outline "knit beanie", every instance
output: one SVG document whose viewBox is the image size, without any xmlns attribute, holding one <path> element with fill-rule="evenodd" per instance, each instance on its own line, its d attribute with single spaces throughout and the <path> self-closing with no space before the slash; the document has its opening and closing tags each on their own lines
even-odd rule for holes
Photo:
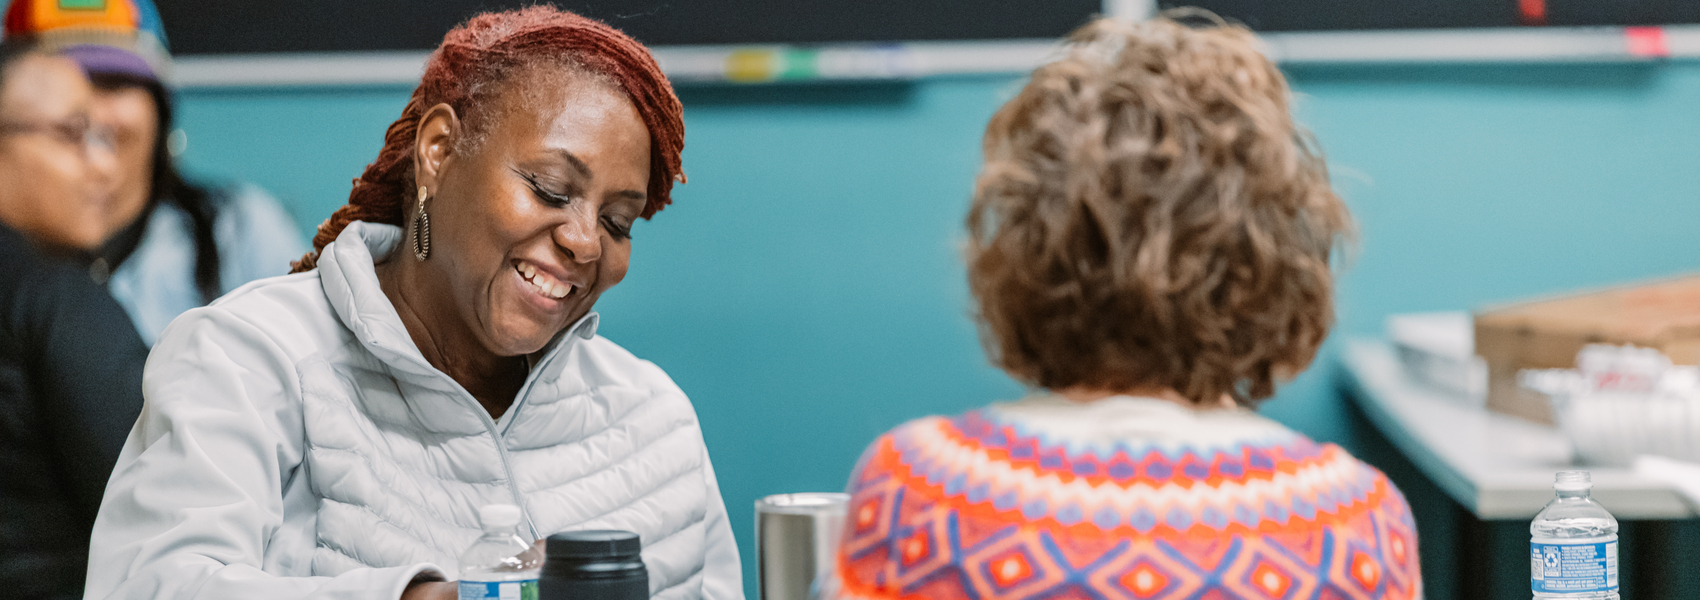
<svg viewBox="0 0 1700 600">
<path fill-rule="evenodd" d="M 104 74 L 123 75 L 169 84 L 171 60 L 157 10 L 150 0 L 12 0 L 4 19 L 4 37 L 33 37 L 49 51 L 56 52 L 77 62 L 92 76 Z"/>
</svg>

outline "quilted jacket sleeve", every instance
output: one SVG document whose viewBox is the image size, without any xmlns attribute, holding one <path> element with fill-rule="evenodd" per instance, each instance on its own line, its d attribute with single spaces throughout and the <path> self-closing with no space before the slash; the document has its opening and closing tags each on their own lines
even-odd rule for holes
<svg viewBox="0 0 1700 600">
<path fill-rule="evenodd" d="M 300 468 L 304 443 L 294 363 L 272 338 L 224 309 L 216 306 L 188 312 L 165 331 L 143 372 L 144 408 L 120 455 L 94 526 L 85 598 L 96 599 L 243 599 L 248 600 L 395 599 L 415 576 L 430 577 L 436 568 L 428 564 L 384 569 L 356 569 L 335 577 L 281 577 L 266 571 L 268 544 L 284 519 L 285 484 Z"/>
<path fill-rule="evenodd" d="M 726 510 L 712 465 L 704 448 L 703 471 L 708 493 L 709 504 L 705 522 L 705 557 L 703 576 L 703 599 L 708 600 L 740 600 L 744 598 L 740 558 L 738 548 L 729 523 Z"/>
</svg>

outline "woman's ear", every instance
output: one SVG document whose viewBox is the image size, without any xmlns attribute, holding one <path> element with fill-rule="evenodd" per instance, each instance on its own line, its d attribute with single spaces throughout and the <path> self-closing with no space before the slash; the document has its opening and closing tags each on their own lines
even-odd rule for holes
<svg viewBox="0 0 1700 600">
<path fill-rule="evenodd" d="M 414 160 L 416 185 L 429 187 L 434 193 L 445 162 L 449 159 L 461 133 L 461 123 L 453 108 L 446 104 L 437 104 L 431 108 L 422 116 L 416 135 Z"/>
</svg>

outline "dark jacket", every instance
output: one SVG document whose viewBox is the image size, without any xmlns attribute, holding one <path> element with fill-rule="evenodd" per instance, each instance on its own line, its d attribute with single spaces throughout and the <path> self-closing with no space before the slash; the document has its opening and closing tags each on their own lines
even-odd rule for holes
<svg viewBox="0 0 1700 600">
<path fill-rule="evenodd" d="M 85 269 L 41 255 L 17 232 L 0 225 L 0 591 L 0 596 L 11 598 L 81 598 L 86 570 L 90 533 L 111 470 L 142 405 L 141 378 L 147 351 L 124 311 L 103 288 L 92 282 Z"/>
</svg>

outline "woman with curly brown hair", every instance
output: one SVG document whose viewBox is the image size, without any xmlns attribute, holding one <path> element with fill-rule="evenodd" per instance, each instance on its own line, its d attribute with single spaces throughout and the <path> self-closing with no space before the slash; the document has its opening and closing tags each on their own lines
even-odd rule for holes
<svg viewBox="0 0 1700 600">
<path fill-rule="evenodd" d="M 648 50 L 606 24 L 543 6 L 478 16 L 447 34 L 400 118 L 390 127 L 378 158 L 356 182 L 348 204 L 326 221 L 294 275 L 257 282 L 182 316 L 164 331 L 144 376 L 146 406 L 121 455 L 95 523 L 86 598 L 455 598 L 456 557 L 480 536 L 480 507 L 508 503 L 521 508 L 520 534 L 534 540 L 569 529 L 624 529 L 641 535 L 652 597 L 674 599 L 741 599 L 738 555 L 692 404 L 663 371 L 596 334 L 595 300 L 626 276 L 634 223 L 668 205 L 684 142 L 681 106 Z"/>
<path fill-rule="evenodd" d="M 1310 363 L 1332 323 L 1330 254 L 1352 226 L 1346 209 L 1330 188 L 1324 163 L 1289 115 L 1290 93 L 1280 72 L 1257 51 L 1252 33 L 1234 25 L 1195 29 L 1161 18 L 1140 25 L 1103 19 L 1073 34 L 1066 56 L 1035 71 L 1023 90 L 994 115 L 984 139 L 985 161 L 968 219 L 967 272 L 993 363 L 1040 390 L 1029 398 L 953 416 L 914 420 L 879 438 L 862 457 L 851 480 L 852 503 L 832 586 L 839 597 L 880 599 L 1421 597 L 1414 522 L 1402 495 L 1382 474 L 1333 445 L 1316 443 L 1250 410 Z"/>
</svg>

